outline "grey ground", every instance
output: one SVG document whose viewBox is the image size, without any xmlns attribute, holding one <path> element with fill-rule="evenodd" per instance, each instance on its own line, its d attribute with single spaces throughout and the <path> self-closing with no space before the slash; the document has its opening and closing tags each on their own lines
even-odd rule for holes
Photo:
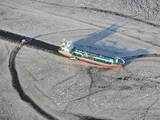
<svg viewBox="0 0 160 120">
<path fill-rule="evenodd" d="M 160 57 L 149 57 L 137 59 L 133 61 L 122 69 L 118 70 L 101 70 L 80 65 L 77 63 L 49 53 L 37 50 L 31 48 L 23 47 L 16 59 L 16 64 L 21 84 L 26 93 L 42 108 L 49 113 L 63 120 L 79 120 L 81 116 L 90 116 L 98 118 L 103 118 L 107 120 L 160 120 L 160 98 Z M 51 43 L 58 45 L 61 43 L 62 39 L 73 40 L 85 37 L 88 34 L 109 26 L 115 23 L 123 25 L 119 30 L 119 32 L 104 39 L 107 44 L 114 45 L 114 42 L 120 48 L 125 48 L 131 51 L 139 49 L 145 49 L 151 53 L 155 53 L 160 54 L 160 18 L 159 14 L 160 7 L 155 5 L 160 1 L 153 0 L 153 3 L 142 3 L 143 5 L 139 7 L 137 3 L 133 3 L 129 0 L 127 4 L 125 0 L 114 0 L 97 0 L 96 2 L 93 0 L 61 0 L 11 0 L 0 0 L 0 29 L 2 29 L 39 39 Z M 10 51 L 17 45 L 0 40 L 0 119 L 5 120 L 47 120 L 40 115 L 30 106 L 28 104 L 21 100 L 18 94 L 13 88 L 11 84 L 11 77 L 8 68 L 8 62 Z M 149 22 L 154 24 L 155 26 L 129 18 L 125 18 L 120 16 L 103 12 L 93 10 L 83 9 L 84 6 L 117 12 L 121 13 L 125 15 L 130 15 L 141 20 Z M 153 11 L 148 8 L 154 8 Z M 152 6 L 147 7 L 148 4 Z M 148 10 L 150 12 L 144 12 Z"/>
</svg>

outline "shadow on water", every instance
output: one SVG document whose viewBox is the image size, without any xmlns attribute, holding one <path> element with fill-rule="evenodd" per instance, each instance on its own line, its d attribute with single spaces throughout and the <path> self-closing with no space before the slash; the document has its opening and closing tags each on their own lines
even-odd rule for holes
<svg viewBox="0 0 160 120">
<path fill-rule="evenodd" d="M 102 55 L 112 57 L 119 57 L 125 60 L 127 65 L 129 63 L 136 58 L 145 57 L 148 53 L 149 55 L 149 51 L 146 49 L 128 50 L 130 49 L 124 48 L 118 48 L 114 46 L 108 45 L 105 44 L 102 40 L 107 37 L 117 32 L 120 27 L 120 26 L 114 24 L 109 27 L 105 28 L 105 29 L 98 32 L 96 32 L 89 34 L 88 35 L 86 38 L 83 38 L 78 40 L 73 43 L 73 46 L 79 49 L 93 53 Z M 117 42 L 113 43 L 116 44 L 116 43 Z"/>
</svg>

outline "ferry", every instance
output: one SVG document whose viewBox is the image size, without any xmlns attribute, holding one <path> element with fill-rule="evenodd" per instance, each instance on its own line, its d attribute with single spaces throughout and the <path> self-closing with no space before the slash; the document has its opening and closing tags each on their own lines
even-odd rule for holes
<svg viewBox="0 0 160 120">
<path fill-rule="evenodd" d="M 91 66 L 93 65 L 94 67 L 103 68 L 108 68 L 121 67 L 125 64 L 125 60 L 121 59 L 123 58 L 115 57 L 106 56 L 99 54 L 93 53 L 93 52 L 81 49 L 80 48 L 73 45 L 71 41 L 66 41 L 62 43 L 61 48 L 59 51 L 59 53 L 60 53 L 64 56 L 71 59 L 72 60 L 77 60 L 90 64 Z"/>
</svg>

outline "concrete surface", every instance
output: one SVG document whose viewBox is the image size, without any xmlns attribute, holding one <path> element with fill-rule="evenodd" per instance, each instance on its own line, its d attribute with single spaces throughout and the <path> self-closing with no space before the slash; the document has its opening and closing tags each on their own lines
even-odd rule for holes
<svg viewBox="0 0 160 120">
<path fill-rule="evenodd" d="M 118 70 L 101 70 L 80 65 L 76 62 L 42 51 L 36 50 L 31 48 L 23 47 L 16 59 L 16 64 L 19 75 L 20 82 L 26 94 L 32 98 L 39 106 L 49 113 L 63 120 L 82 120 L 82 116 L 91 116 L 97 118 L 101 118 L 113 120 L 160 120 L 160 115 L 159 85 L 160 81 L 160 57 L 149 57 L 136 59 L 122 69 Z M 110 25 L 115 24 L 121 25 L 118 32 L 111 35 L 104 39 L 103 38 L 103 43 L 132 52 L 141 49 L 145 49 L 148 54 L 156 53 L 160 55 L 160 37 L 159 18 L 146 20 L 157 25 L 156 27 L 149 24 L 129 18 L 125 18 L 117 15 L 85 9 L 82 9 L 81 6 L 106 8 L 113 11 L 122 13 L 126 15 L 135 15 L 131 12 L 118 11 L 119 7 L 118 3 L 111 4 L 114 1 L 107 1 L 101 0 L 93 5 L 94 1 L 92 0 L 87 1 L 47 0 L 46 1 L 42 0 L 0 0 L 0 29 L 6 30 L 42 40 L 51 43 L 58 45 L 60 44 L 63 38 L 70 40 L 77 40 L 85 37 L 89 34 L 110 26 Z M 20 99 L 19 94 L 12 88 L 11 77 L 8 68 L 8 64 L 9 54 L 16 45 L 11 43 L 0 40 L 0 119 L 19 120 L 46 120 L 42 116 L 35 111 L 32 107 Z M 113 9 L 106 7 L 113 5 Z M 128 11 L 125 7 L 123 11 Z M 138 18 L 144 20 L 144 17 Z"/>
</svg>

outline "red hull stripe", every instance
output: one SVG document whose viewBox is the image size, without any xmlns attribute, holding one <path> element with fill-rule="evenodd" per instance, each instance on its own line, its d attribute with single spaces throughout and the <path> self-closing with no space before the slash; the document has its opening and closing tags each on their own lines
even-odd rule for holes
<svg viewBox="0 0 160 120">
<path fill-rule="evenodd" d="M 97 62 L 89 59 L 78 57 L 79 60 L 87 63 L 92 64 L 97 67 L 104 68 L 109 68 L 118 67 L 122 67 L 122 65 L 118 64 L 109 64 L 105 63 L 107 64 L 103 63 Z M 64 55 L 65 57 L 70 58 L 75 57 L 71 54 L 66 52 L 61 51 L 63 52 L 60 51 L 60 53 Z"/>
</svg>

